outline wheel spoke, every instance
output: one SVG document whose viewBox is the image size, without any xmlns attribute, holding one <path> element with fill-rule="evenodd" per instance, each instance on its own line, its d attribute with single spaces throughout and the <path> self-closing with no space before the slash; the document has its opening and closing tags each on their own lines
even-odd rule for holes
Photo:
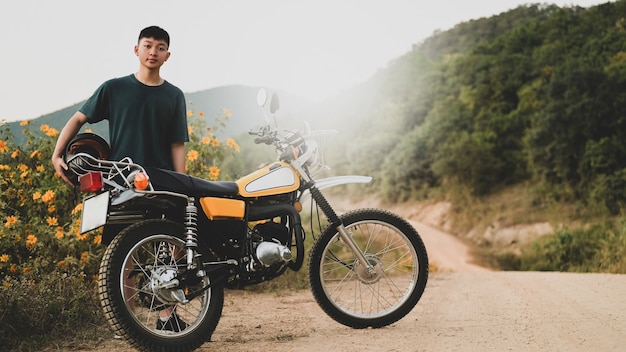
<svg viewBox="0 0 626 352">
<path fill-rule="evenodd" d="M 312 266 L 318 268 L 317 274 L 311 274 L 312 285 L 316 298 L 325 297 L 329 305 L 318 300 L 325 310 L 338 312 L 330 315 L 337 319 L 343 316 L 339 321 L 343 323 L 352 322 L 357 326 L 368 325 L 370 320 L 381 319 L 383 326 L 391 321 L 386 316 L 405 314 L 409 311 L 402 306 L 410 305 L 410 309 L 417 302 L 425 285 L 426 275 L 416 294 L 422 268 L 420 263 L 427 262 L 425 251 L 422 244 L 418 252 L 411 239 L 397 227 L 396 220 L 374 220 L 383 212 L 366 210 L 350 213 L 356 220 L 344 222 L 346 229 L 356 244 L 362 250 L 367 263 L 360 263 L 336 233 L 325 232 L 313 249 L 311 259 Z M 359 215 L 370 214 L 374 219 L 358 220 Z M 412 230 L 409 235 L 421 242 L 418 233 Z M 315 275 L 318 275 L 320 286 L 315 286 Z M 317 265 L 314 261 L 315 255 L 319 255 Z M 394 313 L 401 309 L 401 313 Z"/>
<path fill-rule="evenodd" d="M 170 281 L 185 270 L 186 266 L 178 264 L 177 260 L 181 260 L 185 258 L 176 258 L 176 253 L 184 253 L 184 243 L 176 238 L 169 236 L 154 236 L 154 239 L 148 238 L 141 243 L 135 246 L 133 251 L 128 255 L 125 265 L 132 269 L 125 269 L 130 273 L 124 277 L 122 286 L 127 306 L 135 318 L 139 322 L 147 329 L 156 334 L 173 334 L 167 329 L 155 329 L 161 311 L 166 310 L 171 317 L 174 328 L 180 331 L 175 333 L 185 333 L 186 329 L 180 329 L 182 320 L 191 327 L 208 307 L 208 298 L 211 290 L 205 290 L 203 294 L 198 295 L 193 301 L 187 304 L 180 304 L 170 298 L 168 302 L 157 294 L 158 290 L 166 290 L 159 288 L 161 284 Z M 164 297 L 169 297 L 167 291 L 163 291 Z"/>
</svg>

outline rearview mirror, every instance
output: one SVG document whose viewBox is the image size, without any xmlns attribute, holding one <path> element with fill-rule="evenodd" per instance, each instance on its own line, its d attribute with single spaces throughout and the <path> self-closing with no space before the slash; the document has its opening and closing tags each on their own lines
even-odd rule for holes
<svg viewBox="0 0 626 352">
<path fill-rule="evenodd" d="M 261 107 L 262 107 L 266 104 L 267 100 L 267 90 L 264 88 L 262 88 L 258 91 L 257 96 L 257 104 Z"/>
<path fill-rule="evenodd" d="M 279 109 L 280 105 L 279 98 L 277 93 L 273 93 L 272 96 L 270 104 L 270 111 L 272 114 L 276 112 Z"/>
</svg>

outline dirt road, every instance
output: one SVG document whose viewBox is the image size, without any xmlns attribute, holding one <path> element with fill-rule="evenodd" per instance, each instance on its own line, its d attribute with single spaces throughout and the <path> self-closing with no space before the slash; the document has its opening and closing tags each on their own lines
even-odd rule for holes
<svg viewBox="0 0 626 352">
<path fill-rule="evenodd" d="M 214 342 L 205 345 L 201 350 L 231 352 L 240 351 L 343 351 L 530 351 L 626 351 L 626 275 L 575 274 L 526 272 L 493 272 L 472 264 L 468 248 L 454 237 L 423 224 L 412 223 L 422 235 L 431 259 L 442 272 L 432 273 L 423 297 L 413 311 L 399 322 L 383 329 L 354 330 L 338 324 L 324 314 L 307 291 L 294 293 L 280 297 L 237 292 L 230 294 L 223 319 L 214 336 Z"/>
<path fill-rule="evenodd" d="M 227 291 L 223 317 L 213 337 L 213 341 L 202 346 L 198 351 L 242 352 L 249 351 L 301 352 L 308 351 L 400 351 L 404 352 L 427 351 L 625 351 L 626 344 L 626 275 L 580 274 L 526 272 L 493 272 L 472 264 L 468 248 L 453 237 L 422 224 L 413 223 L 424 238 L 430 258 L 442 271 L 431 274 L 426 290 L 419 303 L 409 315 L 389 327 L 378 329 L 355 330 L 340 325 L 325 315 L 317 305 L 309 291 L 292 292 L 281 295 L 251 293 L 246 291 Z M 128 350 L 123 341 L 109 340 L 97 351 Z"/>
<path fill-rule="evenodd" d="M 409 315 L 392 326 L 380 329 L 355 330 L 339 325 L 326 316 L 317 306 L 309 292 L 299 292 L 281 297 L 244 293 L 230 294 L 222 321 L 214 336 L 214 341 L 203 346 L 202 351 L 303 351 L 518 351 L 624 351 L 626 344 L 626 276 L 550 273 L 504 272 L 491 272 L 465 273 L 439 273 L 433 274 L 422 299 Z"/>
</svg>

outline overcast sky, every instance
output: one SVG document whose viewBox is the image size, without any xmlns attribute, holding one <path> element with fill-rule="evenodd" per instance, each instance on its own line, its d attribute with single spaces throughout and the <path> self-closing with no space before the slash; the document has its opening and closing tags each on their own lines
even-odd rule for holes
<svg viewBox="0 0 626 352">
<path fill-rule="evenodd" d="M 182 1 L 162 0 L 145 1 L 123 0 L 92 1 L 78 0 L 10 0 L 0 4 L 0 32 L 3 38 L 0 53 L 0 118 L 9 121 L 35 118 L 86 99 L 104 80 L 137 72 L 138 62 L 133 52 L 140 29 L 150 25 L 159 25 L 167 30 L 171 35 L 170 58 L 161 71 L 163 77 L 187 93 L 232 84 L 263 86 L 287 90 L 313 100 L 323 100 L 367 79 L 393 59 L 402 55 L 437 30 L 446 30 L 461 22 L 497 14 L 530 2 L 514 0 L 375 0 L 224 0 Z M 562 6 L 576 6 L 588 7 L 609 1 L 572 0 L 549 2 Z"/>
</svg>

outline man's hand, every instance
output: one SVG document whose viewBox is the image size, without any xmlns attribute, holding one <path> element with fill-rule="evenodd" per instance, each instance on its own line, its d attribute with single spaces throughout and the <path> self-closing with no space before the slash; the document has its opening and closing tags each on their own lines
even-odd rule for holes
<svg viewBox="0 0 626 352">
<path fill-rule="evenodd" d="M 70 179 L 66 176 L 66 172 L 68 169 L 68 167 L 61 156 L 53 156 L 52 161 L 55 171 L 59 177 L 65 181 L 68 185 L 73 186 L 75 185 L 69 180 Z"/>
<path fill-rule="evenodd" d="M 60 133 L 53 153 L 52 160 L 51 160 L 56 173 L 69 185 L 74 186 L 67 176 L 65 172 L 69 169 L 62 156 L 66 146 L 70 141 L 77 134 L 80 129 L 87 121 L 87 116 L 78 111 L 70 118 Z"/>
</svg>

